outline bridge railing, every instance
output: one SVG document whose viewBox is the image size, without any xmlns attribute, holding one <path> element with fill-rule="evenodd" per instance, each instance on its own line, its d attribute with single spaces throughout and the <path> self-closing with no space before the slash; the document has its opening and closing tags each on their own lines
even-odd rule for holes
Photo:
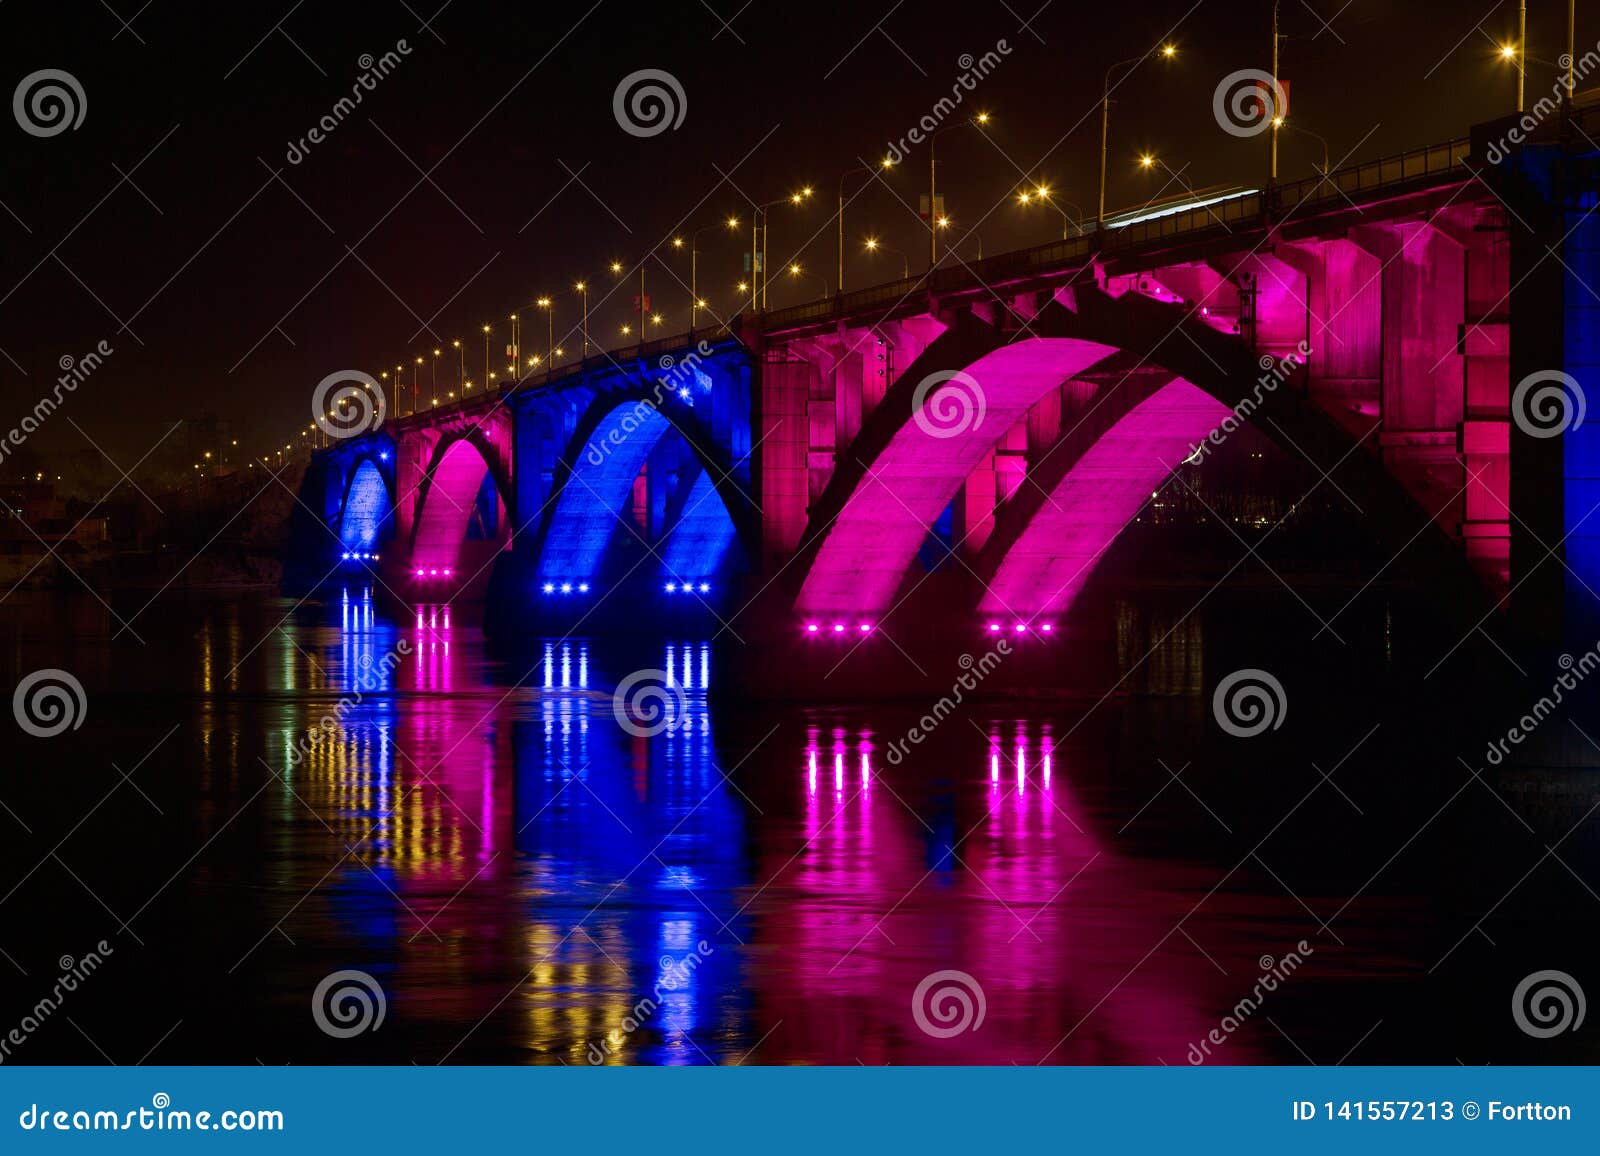
<svg viewBox="0 0 1600 1156">
<path fill-rule="evenodd" d="M 1387 186 L 1399 185 L 1425 177 L 1444 174 L 1464 165 L 1470 153 L 1470 139 L 1459 139 L 1335 171 L 1324 177 L 1308 178 L 1279 186 L 1275 205 L 1282 213 L 1301 205 L 1342 198 L 1352 194 L 1369 193 Z"/>
<path fill-rule="evenodd" d="M 768 331 L 823 321 L 930 293 L 934 295 L 971 289 L 974 283 L 993 286 L 1084 263 L 1097 254 L 1126 252 L 1153 242 L 1187 236 L 1197 237 L 1209 231 L 1257 228 L 1268 224 L 1268 209 L 1276 219 L 1297 208 L 1374 192 L 1462 169 L 1470 151 L 1470 140 L 1461 138 L 1277 186 L 1268 197 L 1254 192 L 1104 230 L 968 263 L 940 268 L 933 272 L 757 315 L 756 325 Z"/>
</svg>

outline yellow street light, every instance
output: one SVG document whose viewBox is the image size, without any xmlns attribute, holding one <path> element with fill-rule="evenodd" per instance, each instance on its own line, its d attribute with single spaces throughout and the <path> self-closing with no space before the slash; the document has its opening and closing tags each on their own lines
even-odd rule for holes
<svg viewBox="0 0 1600 1156">
<path fill-rule="evenodd" d="M 1517 54 L 1516 46 L 1510 43 L 1501 45 L 1499 52 L 1502 59 L 1510 60 L 1514 58 Z"/>
<path fill-rule="evenodd" d="M 974 119 L 978 125 L 987 125 L 991 119 L 989 114 L 986 112 L 979 112 Z"/>
<path fill-rule="evenodd" d="M 1170 43 L 1162 46 L 1161 51 L 1161 55 L 1167 59 L 1173 59 L 1177 54 L 1177 47 Z"/>
<path fill-rule="evenodd" d="M 611 264 L 610 268 L 613 273 L 621 273 L 623 268 L 622 263 L 614 260 Z"/>
<path fill-rule="evenodd" d="M 1139 163 L 1140 167 L 1148 169 L 1156 163 L 1156 159 L 1154 155 L 1150 154 L 1142 154 L 1139 158 Z"/>
</svg>

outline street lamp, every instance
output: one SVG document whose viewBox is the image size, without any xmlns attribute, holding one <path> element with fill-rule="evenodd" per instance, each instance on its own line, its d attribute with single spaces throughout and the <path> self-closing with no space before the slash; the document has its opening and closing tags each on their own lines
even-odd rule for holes
<svg viewBox="0 0 1600 1156">
<path fill-rule="evenodd" d="M 437 365 L 438 359 L 441 353 L 441 349 L 435 348 L 433 351 L 433 359 L 431 365 L 431 388 L 433 392 L 437 393 Z"/>
<path fill-rule="evenodd" d="M 1112 73 L 1122 68 L 1139 64 L 1151 55 L 1147 52 L 1141 56 L 1117 62 L 1107 69 L 1104 76 L 1102 103 L 1102 130 L 1097 227 L 1104 229 L 1107 174 L 1109 112 Z M 1166 60 L 1173 60 L 1177 54 L 1176 46 L 1170 43 L 1160 46 L 1159 55 Z"/>
<path fill-rule="evenodd" d="M 547 360 L 550 369 L 554 367 L 554 314 L 552 298 L 546 296 L 542 296 L 535 301 L 538 307 L 545 310 L 547 314 Z"/>
<path fill-rule="evenodd" d="M 1323 153 L 1322 173 L 1325 177 L 1330 170 L 1330 151 L 1328 141 L 1318 134 L 1298 125 L 1289 125 L 1284 117 L 1280 116 L 1274 118 L 1273 123 L 1274 128 L 1296 132 L 1309 137 L 1320 143 Z"/>
<path fill-rule="evenodd" d="M 582 321 L 581 326 L 582 356 L 586 360 L 588 349 L 588 309 L 587 286 L 586 281 L 578 281 L 575 285 L 575 289 L 581 294 L 582 302 Z"/>
<path fill-rule="evenodd" d="M 1524 110 L 1525 97 L 1524 92 L 1525 70 L 1525 62 L 1521 48 L 1522 40 L 1515 43 L 1505 43 L 1500 46 L 1499 55 L 1502 60 L 1515 64 L 1517 72 L 1517 101 L 1516 108 L 1519 113 Z"/>
<path fill-rule="evenodd" d="M 694 331 L 696 327 L 698 310 L 704 306 L 698 295 L 697 278 L 698 237 L 703 232 L 717 228 L 737 229 L 739 222 L 738 217 L 730 215 L 725 221 L 712 225 L 707 225 L 692 231 L 688 245 L 691 257 L 691 308 L 690 331 Z M 673 246 L 680 249 L 685 246 L 681 238 L 674 238 Z"/>
<path fill-rule="evenodd" d="M 793 277 L 808 277 L 816 279 L 822 287 L 821 299 L 828 297 L 828 287 L 824 278 L 819 274 L 804 270 L 799 263 L 791 263 L 787 270 Z"/>
<path fill-rule="evenodd" d="M 458 351 L 458 384 L 464 394 L 466 391 L 466 383 L 464 367 L 464 347 L 459 339 L 452 340 L 452 347 Z"/>
<path fill-rule="evenodd" d="M 764 309 L 767 302 L 767 288 L 769 279 L 767 269 L 767 208 L 786 203 L 799 206 L 811 197 L 813 191 L 810 186 L 804 186 L 800 191 L 753 207 L 752 215 L 751 284 L 751 310 Z"/>
<path fill-rule="evenodd" d="M 845 208 L 844 183 L 851 175 L 862 174 L 873 175 L 879 171 L 892 168 L 895 163 L 893 157 L 886 157 L 876 166 L 864 165 L 848 170 L 840 176 L 838 188 L 837 239 L 838 262 L 837 275 L 838 291 L 843 294 L 845 286 L 845 239 L 844 212 Z"/>
<path fill-rule="evenodd" d="M 494 380 L 490 373 L 489 364 L 489 350 L 491 327 L 488 323 L 483 326 L 484 340 L 484 374 L 485 388 L 487 389 Z"/>
<path fill-rule="evenodd" d="M 866 238 L 865 247 L 869 253 L 875 253 L 880 250 L 901 256 L 903 265 L 902 280 L 909 280 L 909 259 L 903 251 L 884 245 L 878 238 Z"/>
<path fill-rule="evenodd" d="M 937 265 L 937 228 L 942 226 L 938 217 L 936 191 L 936 160 L 935 149 L 937 137 L 943 133 L 965 127 L 971 127 L 981 132 L 991 119 L 988 113 L 980 112 L 976 116 L 937 130 L 928 136 L 929 150 L 929 185 L 928 208 L 930 255 L 930 273 Z M 949 218 L 943 218 L 947 224 Z"/>
<path fill-rule="evenodd" d="M 509 354 L 509 364 L 514 368 L 520 360 L 520 323 L 517 313 L 509 315 L 511 325 L 511 338 Z"/>
<path fill-rule="evenodd" d="M 1071 235 L 1068 231 L 1069 227 L 1075 229 L 1077 235 L 1082 235 L 1083 229 L 1081 222 L 1082 214 L 1081 207 L 1070 201 L 1061 202 L 1077 211 L 1077 220 L 1068 214 L 1065 209 L 1053 199 L 1049 185 L 1041 184 L 1033 189 L 1024 189 L 1018 193 L 1018 201 L 1022 205 L 1044 204 L 1058 212 L 1062 219 L 1062 238 L 1066 239 Z"/>
</svg>

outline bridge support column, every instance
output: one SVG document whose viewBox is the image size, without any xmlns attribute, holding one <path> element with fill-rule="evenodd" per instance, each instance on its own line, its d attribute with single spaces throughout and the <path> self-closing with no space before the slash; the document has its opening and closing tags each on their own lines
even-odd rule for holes
<svg viewBox="0 0 1600 1156">
<path fill-rule="evenodd" d="M 1509 561 L 1516 621 L 1539 638 L 1574 650 L 1591 648 L 1600 629 L 1600 420 L 1589 409 L 1600 400 L 1600 306 L 1594 286 L 1600 286 L 1600 222 L 1592 212 L 1600 174 L 1585 144 L 1529 144 L 1505 160 L 1495 177 L 1516 213 L 1508 222 L 1510 237 L 1510 488 L 1515 504 Z"/>
<path fill-rule="evenodd" d="M 1459 343 L 1466 299 L 1466 262 L 1461 247 L 1424 221 L 1351 228 L 1350 239 L 1382 263 L 1380 422 L 1379 445 L 1384 461 L 1409 492 L 1451 537 L 1461 538 L 1464 516 L 1464 470 L 1458 454 L 1459 428 L 1463 417 L 1464 369 Z"/>
</svg>

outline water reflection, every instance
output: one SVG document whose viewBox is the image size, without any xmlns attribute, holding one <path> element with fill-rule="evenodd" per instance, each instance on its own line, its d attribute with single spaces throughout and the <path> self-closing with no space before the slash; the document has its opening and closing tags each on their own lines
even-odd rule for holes
<svg viewBox="0 0 1600 1156">
<path fill-rule="evenodd" d="M 1212 986 L 1181 939 L 1170 943 L 1185 898 L 1148 865 L 1122 859 L 1096 837 L 1047 718 L 957 724 L 897 768 L 879 760 L 887 729 L 845 719 L 781 720 L 753 751 L 719 752 L 711 696 L 713 649 L 704 639 L 663 643 L 658 663 L 680 704 L 670 728 L 643 736 L 618 725 L 611 692 L 639 661 L 579 638 L 540 642 L 511 680 L 489 673 L 477 630 L 456 630 L 449 604 L 414 606 L 404 630 L 375 609 L 369 590 L 349 590 L 339 601 L 337 630 L 287 638 L 281 690 L 332 705 L 333 725 L 285 781 L 284 818 L 303 802 L 346 856 L 310 901 L 324 904 L 330 938 L 352 938 L 392 964 L 398 1016 L 452 1048 L 451 1032 L 469 1033 L 471 1044 L 572 1063 L 702 1063 L 737 1058 L 778 1029 L 783 1057 L 832 1061 L 1141 1061 L 1176 1058 L 1211 1025 L 1199 1012 Z M 908 997 L 925 975 L 946 967 L 970 972 L 987 992 L 989 1023 L 953 1050 L 917 1028 Z M 782 763 L 799 771 L 795 795 L 760 769 Z M 1132 946 L 1151 953 L 1137 974 L 1125 975 Z"/>
<path fill-rule="evenodd" d="M 353 585 L 302 611 L 219 605 L 185 635 L 183 669 L 200 696 L 197 756 L 183 764 L 196 796 L 260 790 L 270 804 L 235 868 L 254 885 L 244 893 L 229 876 L 219 968 L 273 1014 L 239 1059 L 351 1059 L 304 1024 L 308 992 L 333 969 L 358 966 L 381 980 L 390 1016 L 366 1060 L 589 1063 L 826 1062 L 1179 1062 L 1237 999 L 1258 958 L 1313 931 L 1303 908 L 1273 881 L 1245 896 L 1240 875 L 1213 897 L 1225 865 L 1192 848 L 1151 854 L 1121 830 L 1163 783 L 1121 781 L 1153 715 L 1104 712 L 1094 732 L 1046 705 L 999 708 L 944 719 L 930 742 L 903 743 L 919 709 L 724 711 L 714 692 L 718 656 L 708 639 L 676 639 L 651 650 L 586 638 L 548 639 L 511 653 L 491 653 L 462 607 L 430 602 L 393 614 L 371 588 Z M 920 1028 L 910 1000 L 923 978 L 946 969 L 969 973 L 983 988 L 988 1012 L 982 1030 L 943 1040 Z M 677 704 L 670 725 L 653 734 L 621 726 L 612 691 L 639 668 L 658 667 Z M 1172 688 L 1198 679 L 1199 635 L 1180 632 L 1151 678 Z M 203 874 L 175 884 L 187 921 L 216 917 L 220 882 Z M 1270 1031 L 1259 1025 L 1228 1040 L 1228 1063 L 1281 1057 Z M 1125 616 L 1111 645 L 1136 656 L 1166 621 Z M 218 805 L 182 841 L 199 845 L 232 811 Z M 1173 731 L 1193 704 L 1173 700 Z"/>
</svg>

